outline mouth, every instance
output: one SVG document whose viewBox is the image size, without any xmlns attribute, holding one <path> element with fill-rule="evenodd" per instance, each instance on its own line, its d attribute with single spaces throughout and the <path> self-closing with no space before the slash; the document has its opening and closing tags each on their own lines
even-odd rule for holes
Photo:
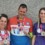
<svg viewBox="0 0 45 45">
<path fill-rule="evenodd" d="M 3 27 L 4 27 L 4 25 L 0 25 Z"/>
<path fill-rule="evenodd" d="M 20 15 L 21 18 L 24 18 L 26 16 L 24 15 Z"/>
<path fill-rule="evenodd" d="M 41 17 L 44 18 L 45 20 L 45 17 Z"/>
</svg>

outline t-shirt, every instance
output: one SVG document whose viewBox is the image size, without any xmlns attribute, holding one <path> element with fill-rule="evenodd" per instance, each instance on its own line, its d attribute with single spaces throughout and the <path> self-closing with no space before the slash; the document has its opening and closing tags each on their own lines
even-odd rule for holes
<svg viewBox="0 0 45 45">
<path fill-rule="evenodd" d="M 36 35 L 36 40 L 34 45 L 45 45 L 45 37 L 43 36 L 41 36 L 40 29 L 41 31 L 40 25 L 39 28 L 40 30 L 38 30 L 37 25 L 38 27 L 38 23 L 35 23 L 33 29 L 33 35 Z M 45 23 L 40 24 L 44 26 L 45 26 Z M 43 32 L 44 30 L 44 28 L 42 28 Z"/>
<path fill-rule="evenodd" d="M 8 26 L 7 27 L 10 32 L 11 30 L 11 45 L 29 45 L 30 42 L 28 41 L 30 40 L 23 32 L 24 30 L 28 30 L 27 31 L 32 33 L 32 20 L 26 17 L 25 16 L 25 21 L 23 30 L 21 32 L 19 29 L 17 21 L 17 16 L 10 18 L 8 22 Z M 20 28 L 22 25 L 23 20 L 19 20 L 20 24 Z"/>
</svg>

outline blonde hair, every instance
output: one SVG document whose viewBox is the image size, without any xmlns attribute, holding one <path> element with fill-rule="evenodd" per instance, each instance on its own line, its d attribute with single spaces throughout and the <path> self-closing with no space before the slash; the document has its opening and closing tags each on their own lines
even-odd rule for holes
<svg viewBox="0 0 45 45">
<path fill-rule="evenodd" d="M 45 10 L 45 7 L 44 7 L 39 10 L 38 21 L 38 29 L 41 23 L 40 14 L 41 10 Z"/>
</svg>

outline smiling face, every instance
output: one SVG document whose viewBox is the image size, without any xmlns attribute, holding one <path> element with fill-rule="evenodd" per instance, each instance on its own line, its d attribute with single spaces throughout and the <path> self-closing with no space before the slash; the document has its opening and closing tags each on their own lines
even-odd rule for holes
<svg viewBox="0 0 45 45">
<path fill-rule="evenodd" d="M 7 18 L 3 17 L 1 17 L 0 22 L 1 29 L 4 29 L 7 24 Z"/>
<path fill-rule="evenodd" d="M 18 9 L 18 15 L 20 19 L 23 19 L 25 17 L 27 10 L 28 9 L 20 7 L 20 9 Z"/>
<path fill-rule="evenodd" d="M 44 21 L 45 21 L 45 10 L 41 10 L 39 15 L 40 15 L 41 20 Z"/>
</svg>

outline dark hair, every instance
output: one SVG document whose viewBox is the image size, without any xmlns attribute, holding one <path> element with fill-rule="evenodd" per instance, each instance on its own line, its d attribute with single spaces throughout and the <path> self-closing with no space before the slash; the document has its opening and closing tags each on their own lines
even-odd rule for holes
<svg viewBox="0 0 45 45">
<path fill-rule="evenodd" d="M 20 9 L 20 7 L 25 8 L 27 9 L 27 5 L 25 4 L 21 4 L 18 9 Z"/>
<path fill-rule="evenodd" d="M 5 14 L 1 14 L 0 18 L 0 20 L 2 16 L 3 17 L 7 18 L 7 22 L 8 20 L 8 16 Z"/>
<path fill-rule="evenodd" d="M 40 14 L 41 10 L 44 10 L 45 12 L 45 7 L 44 7 L 40 9 L 39 12 L 39 17 L 40 19 Z M 39 21 L 41 25 L 41 18 Z"/>
</svg>

